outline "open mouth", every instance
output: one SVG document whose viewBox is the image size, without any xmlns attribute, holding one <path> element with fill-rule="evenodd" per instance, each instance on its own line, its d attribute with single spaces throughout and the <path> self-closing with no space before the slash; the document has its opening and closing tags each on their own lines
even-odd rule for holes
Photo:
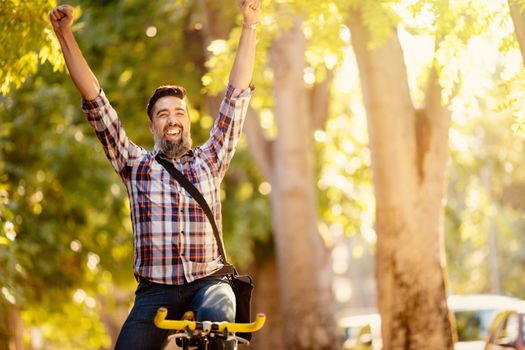
<svg viewBox="0 0 525 350">
<path fill-rule="evenodd" d="M 169 137 L 179 137 L 182 133 L 182 127 L 178 126 L 173 126 L 175 127 L 169 127 L 166 132 L 165 130 L 165 135 Z"/>
</svg>

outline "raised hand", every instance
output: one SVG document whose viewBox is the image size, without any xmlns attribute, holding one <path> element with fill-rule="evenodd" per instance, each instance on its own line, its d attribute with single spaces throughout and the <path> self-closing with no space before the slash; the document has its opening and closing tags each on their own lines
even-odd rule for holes
<svg viewBox="0 0 525 350">
<path fill-rule="evenodd" d="M 70 29 L 73 21 L 73 7 L 69 5 L 61 5 L 53 9 L 49 14 L 50 20 L 54 30 L 56 33 L 60 32 L 66 29 Z"/>
<path fill-rule="evenodd" d="M 71 77 L 76 87 L 83 97 L 88 100 L 92 100 L 99 95 L 100 87 L 98 81 L 84 58 L 71 29 L 73 18 L 73 7 L 69 5 L 60 5 L 54 9 L 49 13 L 50 21 L 61 46 L 63 55 Z"/>
<path fill-rule="evenodd" d="M 239 4 L 243 16 L 243 20 L 245 24 L 251 24 L 259 22 L 260 10 L 260 0 L 238 0 Z"/>
</svg>

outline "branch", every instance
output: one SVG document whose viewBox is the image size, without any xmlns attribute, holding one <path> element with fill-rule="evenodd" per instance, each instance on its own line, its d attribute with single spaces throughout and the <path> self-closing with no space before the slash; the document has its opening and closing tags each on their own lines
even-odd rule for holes
<svg viewBox="0 0 525 350">
<path fill-rule="evenodd" d="M 422 116 L 423 121 L 416 122 L 418 149 L 418 165 L 422 172 L 419 183 L 423 183 L 422 193 L 431 198 L 442 198 L 442 196 L 437 197 L 429 191 L 432 189 L 442 192 L 444 188 L 448 158 L 448 135 L 451 119 L 451 114 L 447 107 L 442 105 L 441 98 L 441 93 L 442 89 L 439 83 L 438 74 L 435 67 L 432 67 L 427 85 L 425 97 L 425 103 Z M 441 185 L 436 186 L 434 182 L 438 182 Z"/>
<path fill-rule="evenodd" d="M 352 47 L 356 56 L 365 109 L 367 114 L 369 141 L 372 158 L 372 165 L 374 176 L 374 184 L 377 203 L 385 207 L 401 206 L 401 202 L 410 203 L 406 198 L 412 196 L 416 193 L 417 181 L 417 171 L 414 162 L 416 150 L 416 144 L 414 126 L 415 112 L 410 96 L 406 67 L 399 39 L 394 28 L 389 36 L 385 38 L 381 45 L 373 49 L 368 46 L 372 38 L 372 33 L 358 11 L 350 11 L 348 19 L 348 24 L 352 34 Z"/>
<path fill-rule="evenodd" d="M 333 71 L 328 71 L 324 79 L 320 82 L 315 84 L 310 91 L 310 108 L 312 116 L 312 125 L 314 130 L 324 130 L 325 126 L 329 113 L 330 91 L 329 86 L 332 81 L 333 77 Z"/>
</svg>

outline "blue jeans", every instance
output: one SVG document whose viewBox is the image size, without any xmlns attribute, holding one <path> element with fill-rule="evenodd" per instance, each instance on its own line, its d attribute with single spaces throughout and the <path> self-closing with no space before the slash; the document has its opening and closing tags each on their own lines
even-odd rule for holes
<svg viewBox="0 0 525 350">
<path fill-rule="evenodd" d="M 167 307 L 169 319 L 181 319 L 184 312 L 190 310 L 194 311 L 197 321 L 222 321 L 235 322 L 235 296 L 226 277 L 216 277 L 204 278 L 182 285 L 166 285 L 150 282 L 141 278 L 136 291 L 135 303 L 122 328 L 116 344 L 115 350 L 156 350 L 163 349 L 167 344 L 167 337 L 172 332 L 158 328 L 152 323 L 159 307 Z M 235 349 L 234 344 L 229 344 L 223 349 Z M 222 349 L 215 344 L 208 349 Z"/>
</svg>

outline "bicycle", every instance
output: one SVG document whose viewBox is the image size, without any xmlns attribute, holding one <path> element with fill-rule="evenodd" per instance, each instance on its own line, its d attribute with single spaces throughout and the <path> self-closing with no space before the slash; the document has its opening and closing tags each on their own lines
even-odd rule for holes
<svg viewBox="0 0 525 350">
<path fill-rule="evenodd" d="M 258 331 L 263 327 L 266 319 L 265 315 L 261 313 L 257 315 L 255 321 L 251 323 L 240 323 L 220 322 L 184 320 L 166 320 L 168 310 L 162 307 L 158 309 L 157 313 L 154 319 L 154 324 L 159 328 L 167 330 L 178 331 L 167 338 L 179 340 L 178 344 L 184 350 L 189 350 L 191 346 L 200 350 L 206 350 L 208 346 L 209 341 L 213 338 L 223 342 L 234 340 L 236 345 L 241 344 L 249 345 L 249 341 L 235 334 L 236 332 L 245 333 L 249 333 Z"/>
</svg>

